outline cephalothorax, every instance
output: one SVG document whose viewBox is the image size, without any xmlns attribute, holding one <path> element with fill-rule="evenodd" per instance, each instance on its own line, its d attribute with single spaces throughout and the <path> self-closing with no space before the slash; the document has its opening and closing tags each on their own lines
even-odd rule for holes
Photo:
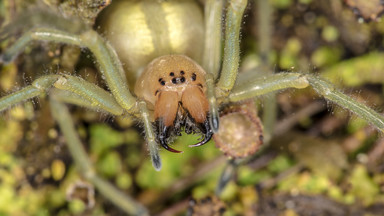
<svg viewBox="0 0 384 216">
<path fill-rule="evenodd" d="M 206 73 L 201 66 L 187 56 L 181 55 L 167 55 L 155 59 L 145 68 L 142 74 L 135 84 L 135 93 L 137 97 L 143 99 L 149 103 L 149 108 L 154 107 L 154 120 L 157 126 L 157 138 L 161 145 L 166 149 L 173 152 L 181 152 L 169 147 L 166 140 L 172 135 L 176 135 L 180 136 L 182 127 L 184 127 L 186 133 L 200 133 L 204 134 L 202 140 L 193 146 L 203 145 L 211 139 L 213 133 L 209 124 L 208 117 L 209 105 L 206 96 L 206 88 L 205 77 Z"/>
</svg>

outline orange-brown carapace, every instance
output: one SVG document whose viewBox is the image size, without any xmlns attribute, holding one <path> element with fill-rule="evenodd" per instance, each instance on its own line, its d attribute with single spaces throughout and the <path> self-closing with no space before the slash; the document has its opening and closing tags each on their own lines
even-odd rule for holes
<svg viewBox="0 0 384 216">
<path fill-rule="evenodd" d="M 206 72 L 194 61 L 188 57 L 183 55 L 167 55 L 155 59 L 146 67 L 136 83 L 135 88 L 135 93 L 140 99 L 144 99 L 154 111 L 154 121 L 157 127 L 157 138 L 161 145 L 166 149 L 173 152 L 180 152 L 169 147 L 167 143 L 169 137 L 180 134 L 182 127 L 187 134 L 194 133 L 202 133 L 203 137 L 201 141 L 193 146 L 199 146 L 204 144 L 210 140 L 213 133 L 209 125 L 208 116 L 209 105 L 205 95 L 206 89 L 205 76 Z"/>
</svg>

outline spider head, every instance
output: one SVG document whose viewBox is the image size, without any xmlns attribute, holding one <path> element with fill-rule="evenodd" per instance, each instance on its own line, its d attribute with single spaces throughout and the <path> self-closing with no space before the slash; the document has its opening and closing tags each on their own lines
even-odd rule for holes
<svg viewBox="0 0 384 216">
<path fill-rule="evenodd" d="M 158 130 L 157 137 L 161 145 L 168 150 L 175 152 L 180 152 L 171 148 L 167 144 L 167 140 L 174 135 L 181 135 L 182 127 L 186 133 L 199 133 L 203 134 L 202 141 L 192 146 L 197 146 L 202 145 L 209 141 L 212 136 L 212 132 L 207 119 L 209 107 L 205 94 L 206 90 L 205 76 L 206 72 L 198 64 L 188 57 L 183 55 L 167 55 L 155 59 L 146 67 L 136 83 L 135 92 L 138 97 L 148 102 L 154 108 L 154 119 Z"/>
</svg>

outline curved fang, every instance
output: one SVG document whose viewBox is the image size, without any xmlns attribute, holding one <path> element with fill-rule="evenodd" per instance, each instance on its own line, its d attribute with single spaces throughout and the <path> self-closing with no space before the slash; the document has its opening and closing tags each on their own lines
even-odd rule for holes
<svg viewBox="0 0 384 216">
<path fill-rule="evenodd" d="M 159 118 L 157 122 L 158 126 L 158 137 L 157 137 L 162 147 L 171 152 L 178 153 L 182 153 L 182 151 L 179 151 L 172 148 L 168 146 L 167 142 L 166 141 L 169 136 L 169 131 L 170 127 L 168 126 L 166 126 L 165 127 L 163 118 Z"/>
<path fill-rule="evenodd" d="M 203 145 L 210 141 L 213 135 L 213 132 L 210 126 L 210 124 L 208 118 L 204 121 L 204 123 L 203 124 L 199 124 L 199 128 L 204 135 L 204 138 L 200 142 L 193 145 L 189 145 L 189 147 L 195 147 Z"/>
<path fill-rule="evenodd" d="M 159 139 L 160 143 L 162 147 L 171 152 L 176 153 L 182 153 L 182 151 L 179 151 L 172 148 L 168 146 L 168 145 L 165 140 L 166 139 L 160 138 Z"/>
</svg>

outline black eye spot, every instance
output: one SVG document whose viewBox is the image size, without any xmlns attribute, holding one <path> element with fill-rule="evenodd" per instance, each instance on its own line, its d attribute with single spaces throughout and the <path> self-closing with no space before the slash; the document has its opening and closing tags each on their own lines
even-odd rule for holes
<svg viewBox="0 0 384 216">
<path fill-rule="evenodd" d="M 165 85 L 165 81 L 161 78 L 158 80 L 160 84 L 164 86 Z"/>
<path fill-rule="evenodd" d="M 192 75 L 192 81 L 195 81 L 196 79 L 196 74 L 194 72 Z"/>
<path fill-rule="evenodd" d="M 175 78 L 173 78 L 172 81 L 173 84 L 177 84 L 177 79 Z"/>
<path fill-rule="evenodd" d="M 170 76 L 174 76 L 174 72 L 170 72 L 169 76 L 170 74 Z"/>
<path fill-rule="evenodd" d="M 185 77 L 181 77 L 180 80 L 183 84 L 185 81 Z"/>
<path fill-rule="evenodd" d="M 180 72 L 181 75 L 184 75 L 185 73 L 182 69 Z"/>
</svg>

